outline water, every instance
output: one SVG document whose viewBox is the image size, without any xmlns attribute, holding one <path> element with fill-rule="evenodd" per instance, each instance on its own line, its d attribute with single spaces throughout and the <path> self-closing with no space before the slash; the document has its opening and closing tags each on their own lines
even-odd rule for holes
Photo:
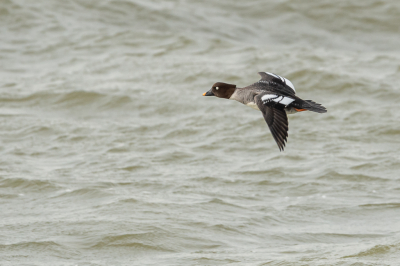
<svg viewBox="0 0 400 266">
<path fill-rule="evenodd" d="M 1 0 L 0 5 L 0 213 L 0 265 L 398 265 L 400 261 L 400 115 L 397 111 L 400 99 L 399 83 L 400 79 L 400 2 L 396 1 L 243 1 L 151 1 L 137 0 L 91 1 L 85 0 L 63 1 Z M 236 102 L 200 96 L 218 81 L 245 86 L 259 80 L 258 71 L 270 71 L 286 77 L 293 82 L 300 97 L 321 103 L 329 109 L 327 114 L 305 112 L 289 116 L 289 139 L 284 153 L 279 151 L 260 113 Z"/>
</svg>

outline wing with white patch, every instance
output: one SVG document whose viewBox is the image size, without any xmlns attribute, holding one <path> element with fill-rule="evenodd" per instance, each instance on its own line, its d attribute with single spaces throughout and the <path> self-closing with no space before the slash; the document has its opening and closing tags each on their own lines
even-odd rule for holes
<svg viewBox="0 0 400 266">
<path fill-rule="evenodd" d="M 262 94 L 255 97 L 255 101 L 260 110 L 263 114 L 265 120 L 278 146 L 281 151 L 284 150 L 285 144 L 287 140 L 288 134 L 288 122 L 286 113 L 283 107 L 279 108 L 270 106 L 264 104 L 262 98 L 269 94 Z"/>
<path fill-rule="evenodd" d="M 295 100 L 289 97 L 273 94 L 264 94 L 261 98 L 262 101 L 264 105 L 268 105 L 276 103 L 278 103 L 282 104 L 286 106 L 293 102 Z"/>
<path fill-rule="evenodd" d="M 291 81 L 281 76 L 268 72 L 259 72 L 257 73 L 261 76 L 261 80 L 258 82 L 274 82 L 283 86 L 286 93 L 291 94 L 295 94 L 295 88 Z"/>
</svg>

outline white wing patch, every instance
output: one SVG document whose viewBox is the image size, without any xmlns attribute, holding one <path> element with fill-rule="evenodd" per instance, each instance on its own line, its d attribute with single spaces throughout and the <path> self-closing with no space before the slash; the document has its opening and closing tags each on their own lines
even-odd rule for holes
<svg viewBox="0 0 400 266">
<path fill-rule="evenodd" d="M 280 79 L 280 80 L 291 88 L 296 92 L 295 88 L 291 81 L 285 78 L 275 74 L 268 72 L 264 72 L 267 74 L 276 78 Z"/>
<path fill-rule="evenodd" d="M 264 72 L 267 74 L 272 76 L 276 78 L 281 78 L 281 77 L 275 74 L 268 72 Z"/>
<path fill-rule="evenodd" d="M 288 97 L 275 95 L 276 94 L 267 94 L 263 96 L 262 96 L 261 100 L 262 100 L 264 104 L 270 103 L 272 101 L 282 104 L 286 106 L 293 102 L 295 100 L 293 99 Z"/>
<path fill-rule="evenodd" d="M 263 102 L 266 101 L 270 101 L 277 98 L 278 96 L 274 94 L 267 94 L 263 96 L 261 97 L 263 98 L 261 98 Z"/>
<path fill-rule="evenodd" d="M 281 98 L 280 102 L 279 100 L 278 102 L 282 104 L 287 106 L 288 105 L 294 101 L 295 100 L 288 97 L 280 96 Z"/>
</svg>

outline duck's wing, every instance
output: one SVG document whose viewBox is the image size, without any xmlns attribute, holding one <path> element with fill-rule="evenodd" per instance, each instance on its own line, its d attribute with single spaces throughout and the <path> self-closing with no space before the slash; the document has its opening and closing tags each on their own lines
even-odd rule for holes
<svg viewBox="0 0 400 266">
<path fill-rule="evenodd" d="M 264 104 L 262 97 L 267 94 L 260 94 L 255 97 L 255 101 L 258 107 L 262 113 L 265 120 L 281 152 L 283 149 L 284 151 L 285 143 L 287 141 L 288 133 L 288 121 L 286 113 L 283 106 L 276 105 L 274 106 Z"/>
<path fill-rule="evenodd" d="M 294 86 L 291 81 L 279 75 L 268 72 L 258 72 L 258 73 L 261 77 L 259 83 L 265 83 L 272 86 L 272 87 L 276 87 L 275 89 L 276 91 L 280 91 L 288 95 L 295 95 L 296 91 Z M 274 83 L 278 85 L 279 86 L 273 86 Z"/>
</svg>

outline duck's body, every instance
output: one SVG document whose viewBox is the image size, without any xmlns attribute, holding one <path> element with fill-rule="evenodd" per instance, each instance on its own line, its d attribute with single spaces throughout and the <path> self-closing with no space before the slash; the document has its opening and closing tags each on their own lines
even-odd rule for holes
<svg viewBox="0 0 400 266">
<path fill-rule="evenodd" d="M 242 88 L 237 88 L 236 85 L 219 82 L 215 83 L 209 91 L 203 94 L 205 96 L 215 96 L 228 99 L 235 100 L 257 110 L 261 111 L 280 150 L 284 149 L 288 134 L 288 125 L 287 114 L 295 113 L 308 110 L 320 113 L 324 113 L 327 111 L 325 107 L 310 100 L 303 100 L 295 95 L 296 91 L 292 83 L 288 80 L 278 75 L 267 72 L 259 72 L 261 80 L 249 86 Z"/>
</svg>

